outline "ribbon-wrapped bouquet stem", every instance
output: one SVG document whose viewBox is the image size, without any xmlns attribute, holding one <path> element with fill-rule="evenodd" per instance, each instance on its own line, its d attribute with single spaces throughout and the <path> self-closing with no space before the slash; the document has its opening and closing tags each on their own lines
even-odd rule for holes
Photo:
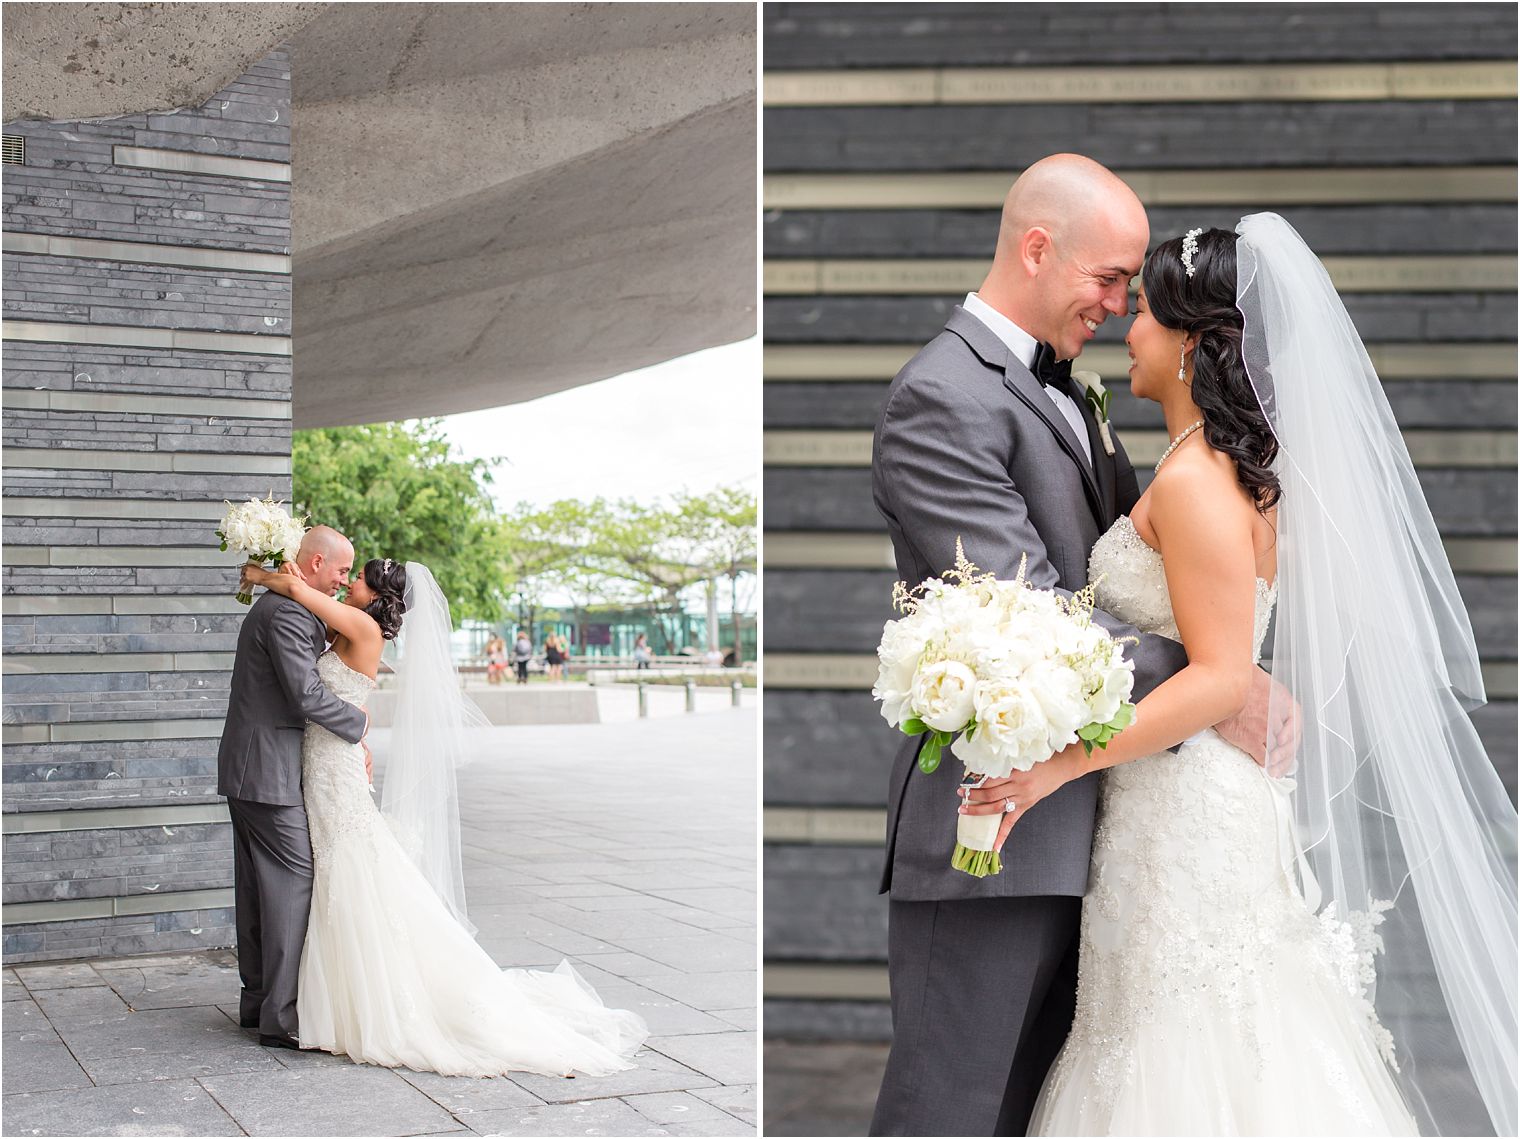
<svg viewBox="0 0 1520 1139">
<path fill-rule="evenodd" d="M 227 508 L 216 532 L 222 551 L 232 550 L 244 556 L 245 561 L 260 564 L 274 562 L 276 566 L 295 557 L 306 531 L 301 521 L 296 520 L 271 494 L 265 500 L 251 499 L 247 502 L 236 505 L 226 502 Z M 238 592 L 234 599 L 245 605 L 251 604 L 251 594 Z"/>
<path fill-rule="evenodd" d="M 958 540 L 955 568 L 912 589 L 899 581 L 894 588 L 894 608 L 904 616 L 886 623 L 878 650 L 879 674 L 872 691 L 887 722 L 910 736 L 926 735 L 917 760 L 926 775 L 937 770 L 946 745 L 964 765 L 969 779 L 1002 778 L 1014 770 L 1026 771 L 1080 740 L 1088 752 L 1104 745 L 1132 720 L 1133 664 L 1124 657 L 1122 644 L 1090 619 L 1095 604 L 1091 586 L 1067 597 L 1029 585 L 1022 560 L 1015 580 L 1000 580 L 969 563 Z M 1000 872 L 1002 860 L 994 848 L 1001 815 L 960 815 L 952 866 L 979 878 Z"/>
</svg>

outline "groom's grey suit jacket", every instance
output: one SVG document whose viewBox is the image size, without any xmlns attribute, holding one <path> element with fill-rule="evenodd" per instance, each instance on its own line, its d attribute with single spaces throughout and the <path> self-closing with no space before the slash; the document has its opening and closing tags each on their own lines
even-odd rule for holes
<svg viewBox="0 0 1520 1139">
<path fill-rule="evenodd" d="M 325 647 L 324 624 L 305 607 L 274 592 L 266 592 L 255 601 L 241 626 L 232 677 L 228 711 L 218 753 L 218 793 L 232 799 L 286 806 L 301 806 L 301 748 L 306 721 L 316 722 L 351 743 L 362 739 L 367 720 L 364 712 L 329 691 L 321 680 L 315 663 Z"/>
<path fill-rule="evenodd" d="M 1012 579 L 1027 554 L 1026 578 L 1037 587 L 1073 591 L 1086 586 L 1089 554 L 1096 540 L 1140 496 L 1134 470 L 1116 438 L 1114 457 L 1106 456 L 1091 409 L 1081 401 L 1094 465 L 1041 384 L 988 326 L 958 305 L 943 331 L 908 362 L 893 380 L 874 438 L 872 472 L 874 501 L 888 523 L 899 577 L 912 586 L 953 566 L 957 538 L 978 568 Z M 918 901 L 1037 895 L 1083 895 L 1086 889 L 1098 787 L 1096 774 L 1068 783 L 1020 818 L 1004 847 L 1002 873 L 979 879 L 952 869 L 961 766 L 948 751 L 938 771 L 926 776 L 916 766 L 921 737 L 903 739 L 891 775 L 885 869 L 880 888 L 897 900 Z M 1117 636 L 1139 636 L 1127 654 L 1135 663 L 1135 701 L 1187 663 L 1181 644 L 1138 631 L 1100 612 L 1094 618 Z"/>
</svg>

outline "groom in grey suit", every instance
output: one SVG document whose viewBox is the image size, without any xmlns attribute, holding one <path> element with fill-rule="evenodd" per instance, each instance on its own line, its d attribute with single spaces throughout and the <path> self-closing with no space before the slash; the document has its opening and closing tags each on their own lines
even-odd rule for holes
<svg viewBox="0 0 1520 1139">
<path fill-rule="evenodd" d="M 1086 585 L 1088 557 L 1097 538 L 1140 497 L 1134 469 L 1116 438 L 1110 455 L 1093 413 L 1070 380 L 1070 362 L 1108 316 L 1129 313 L 1128 284 L 1141 268 L 1150 232 L 1143 207 L 1129 187 L 1101 165 L 1077 155 L 1054 155 L 1033 165 L 1014 184 L 1005 203 L 993 266 L 980 289 L 954 310 L 943 332 L 906 364 L 892 383 L 876 432 L 872 464 L 874 501 L 887 521 L 900 578 L 912 585 L 952 567 L 958 537 L 972 563 L 1003 578 L 1014 577 L 1024 557 L 1033 586 L 1074 591 Z M 1098 790 L 1096 775 L 1069 783 L 1025 813 L 1015 811 L 1000 874 L 979 879 L 950 868 L 957 823 L 959 763 L 947 762 L 929 776 L 915 766 L 921 736 L 902 743 L 891 776 L 883 892 L 890 893 L 889 960 L 894 1039 L 870 1132 L 874 1135 L 1024 1135 L 1042 1081 L 1069 1029 L 1074 1009 L 1080 905 L 1086 888 Z M 1099 611 L 1094 618 L 1117 637 L 1134 636 L 1136 702 L 1187 662 L 1181 644 L 1137 631 Z M 1218 730 L 1233 742 L 1266 738 L 1266 681 L 1263 673 L 1244 713 Z"/>
<path fill-rule="evenodd" d="M 240 1024 L 258 1030 L 261 1045 L 297 1048 L 297 980 L 312 894 L 312 855 L 301 783 L 301 751 L 306 722 L 316 722 L 349 742 L 360 742 L 368 728 L 368 714 L 328 691 L 317 673 L 317 659 L 325 649 L 325 627 L 307 608 L 276 593 L 266 592 L 255 601 L 241 626 L 232 677 L 228 711 L 218 753 L 218 793 L 227 797 L 234 835 L 236 920 L 241 983 Z M 330 527 L 315 527 L 306 534 L 296 560 L 307 583 L 332 595 L 348 582 L 355 554 L 349 541 Z"/>
</svg>

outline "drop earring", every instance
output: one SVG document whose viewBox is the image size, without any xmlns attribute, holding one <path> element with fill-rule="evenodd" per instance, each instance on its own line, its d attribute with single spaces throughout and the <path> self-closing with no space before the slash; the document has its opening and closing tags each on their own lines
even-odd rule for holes
<svg viewBox="0 0 1520 1139">
<path fill-rule="evenodd" d="M 1185 343 L 1181 349 L 1181 354 L 1179 364 L 1179 369 L 1177 375 L 1179 381 L 1185 381 L 1186 377 L 1185 372 L 1186 352 Z"/>
</svg>

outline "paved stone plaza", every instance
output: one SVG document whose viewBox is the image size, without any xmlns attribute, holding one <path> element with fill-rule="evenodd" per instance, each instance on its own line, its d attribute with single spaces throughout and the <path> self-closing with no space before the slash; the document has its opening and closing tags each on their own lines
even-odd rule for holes
<svg viewBox="0 0 1520 1139">
<path fill-rule="evenodd" d="M 606 692 L 603 724 L 489 729 L 489 747 L 460 777 L 469 907 L 481 943 L 502 966 L 553 966 L 567 956 L 610 1004 L 639 1011 L 654 1033 L 632 1071 L 600 1079 L 553 1079 L 527 1075 L 483 1081 L 361 1066 L 331 1055 L 263 1049 L 236 1025 L 236 956 L 228 950 L 4 969 L 4 1135 L 742 1135 L 756 1132 L 756 786 L 754 693 L 735 711 L 726 692 L 702 694 L 697 714 L 685 714 L 680 689 L 651 703 L 651 719 L 637 720 L 632 693 Z M 385 732 L 372 741 L 383 760 Z"/>
</svg>

